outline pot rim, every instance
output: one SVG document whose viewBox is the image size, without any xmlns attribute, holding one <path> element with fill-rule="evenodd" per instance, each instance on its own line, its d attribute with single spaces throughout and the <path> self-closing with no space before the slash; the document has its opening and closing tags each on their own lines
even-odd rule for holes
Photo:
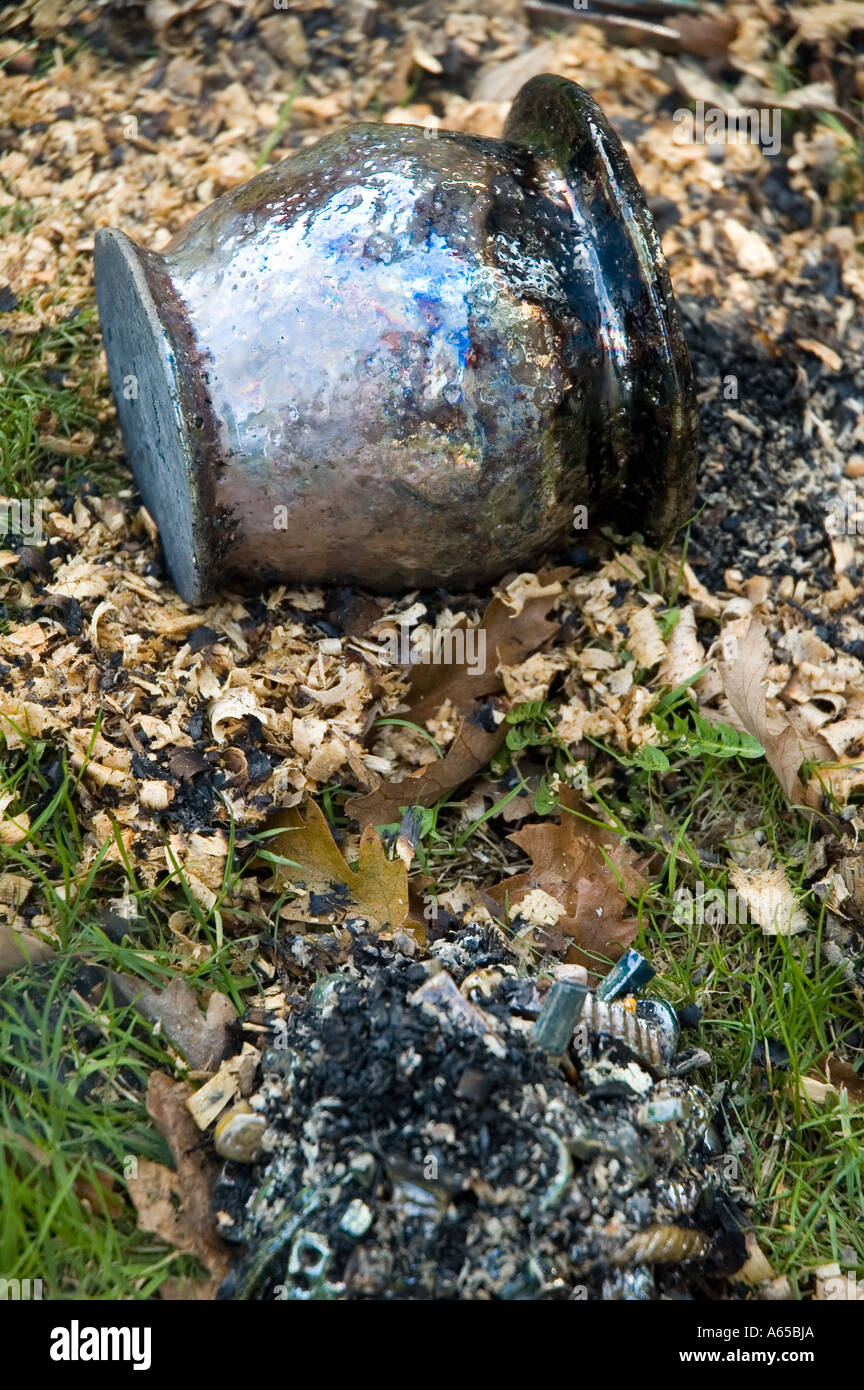
<svg viewBox="0 0 864 1390">
<path fill-rule="evenodd" d="M 591 94 L 572 80 L 546 72 L 527 81 L 516 94 L 505 125 L 503 139 L 552 164 L 568 186 L 574 218 L 587 216 L 603 281 L 622 290 L 609 298 L 615 311 L 608 324 L 613 342 L 606 343 L 606 362 L 634 407 L 642 396 L 639 418 L 647 436 L 618 439 L 609 431 L 615 475 L 609 494 L 614 500 L 616 527 L 646 533 L 661 544 L 690 516 L 697 477 L 698 412 L 692 367 L 672 282 L 649 206 L 620 138 Z M 619 229 L 617 240 L 607 242 L 597 229 L 604 218 Z M 638 320 L 637 327 L 627 322 L 628 312 Z M 630 344 L 638 338 L 640 346 L 634 353 Z"/>
</svg>

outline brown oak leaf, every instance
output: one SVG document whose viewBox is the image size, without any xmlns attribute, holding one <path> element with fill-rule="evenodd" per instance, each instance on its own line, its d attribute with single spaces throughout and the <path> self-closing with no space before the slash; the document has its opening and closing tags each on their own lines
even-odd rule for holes
<svg viewBox="0 0 864 1390">
<path fill-rule="evenodd" d="M 610 958 L 614 961 L 635 939 L 639 921 L 628 914 L 628 899 L 638 896 L 645 883 L 641 861 L 612 831 L 580 818 L 585 811 L 575 793 L 562 794 L 560 821 L 547 820 L 525 826 L 507 837 L 528 855 L 533 863 L 528 871 L 505 880 L 488 890 L 489 896 L 513 917 L 524 898 L 538 888 L 555 899 L 565 909 L 551 934 L 552 941 L 560 933 L 566 940 L 566 961 L 583 964 L 596 978 L 608 972 Z"/>
<path fill-rule="evenodd" d="M 836 1057 L 832 1054 L 828 1054 L 815 1061 L 814 1070 L 824 1076 L 826 1089 L 831 1088 L 837 1092 L 846 1091 L 851 1105 L 864 1105 L 864 1078 L 857 1072 L 852 1064 Z"/>
<path fill-rule="evenodd" d="M 229 1040 L 229 1026 L 237 1019 L 237 1011 L 231 1000 L 217 991 L 212 992 L 207 1003 L 206 1013 L 202 1013 L 197 997 L 187 983 L 179 975 L 162 991 L 154 990 L 143 981 L 128 973 L 111 972 L 110 979 L 115 995 L 131 1005 L 150 1022 L 161 1024 L 162 1032 L 183 1055 L 193 1070 L 215 1071 L 224 1057 Z"/>
<path fill-rule="evenodd" d="M 229 1268 L 228 1248 L 219 1235 L 212 1204 L 212 1186 L 221 1166 L 212 1154 L 202 1148 L 200 1132 L 185 1106 L 194 1089 L 185 1082 L 174 1082 L 164 1073 L 155 1072 L 150 1075 L 146 1108 L 171 1149 L 175 1170 L 147 1159 L 137 1159 L 137 1172 L 127 1179 L 128 1190 L 136 1208 L 139 1228 L 157 1235 L 178 1250 L 194 1255 L 207 1270 L 211 1278 L 196 1282 L 196 1296 L 212 1300 Z"/>
<path fill-rule="evenodd" d="M 336 844 L 325 817 L 315 802 L 309 799 L 303 811 L 297 806 L 279 814 L 272 823 L 283 831 L 271 841 L 272 852 L 290 863 L 275 865 L 274 876 L 277 887 L 294 886 L 321 893 L 346 894 L 357 913 L 367 919 L 372 928 L 409 929 L 422 941 L 425 937 L 424 926 L 409 917 L 409 895 L 406 866 L 399 858 L 388 859 L 380 838 L 372 827 L 367 825 L 361 837 L 356 871 L 350 867 Z"/>
<path fill-rule="evenodd" d="M 421 724 L 434 715 L 448 698 L 459 713 L 467 715 L 483 697 L 503 690 L 503 682 L 497 668 L 517 664 L 534 652 L 558 632 L 560 623 L 546 619 L 556 595 L 552 592 L 545 597 L 527 597 L 518 613 L 497 595 L 489 603 L 477 627 L 485 633 L 485 670 L 473 673 L 468 663 L 419 664 L 412 669 L 408 717 Z M 538 573 L 537 586 L 554 590 L 573 572 L 570 568 L 565 567 Z"/>
<path fill-rule="evenodd" d="M 801 782 L 799 770 L 805 757 L 815 760 L 834 760 L 833 750 L 819 734 L 800 734 L 787 717 L 769 715 L 764 684 L 771 661 L 771 651 L 763 625 L 757 617 L 750 621 L 745 636 L 735 641 L 734 656 L 719 660 L 718 667 L 726 698 L 740 727 L 757 739 L 765 750 L 766 758 L 788 801 L 800 805 L 818 801 L 818 786 L 810 793 Z"/>
<path fill-rule="evenodd" d="M 504 721 L 490 732 L 468 718 L 461 722 L 454 739 L 443 758 L 438 759 L 398 782 L 381 782 L 370 792 L 349 802 L 346 808 L 348 814 L 363 827 L 391 824 L 401 819 L 403 810 L 411 806 L 429 807 L 467 780 L 488 763 L 504 742 L 507 727 Z"/>
</svg>

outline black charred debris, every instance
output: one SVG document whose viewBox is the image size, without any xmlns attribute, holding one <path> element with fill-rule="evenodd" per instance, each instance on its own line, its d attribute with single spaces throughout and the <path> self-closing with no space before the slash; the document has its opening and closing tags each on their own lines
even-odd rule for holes
<svg viewBox="0 0 864 1390">
<path fill-rule="evenodd" d="M 534 1034 L 542 998 L 535 980 L 518 971 L 505 937 L 495 927 L 470 927 L 434 944 L 422 960 L 405 933 L 394 942 L 368 934 L 358 922 L 344 967 L 319 979 L 306 1000 L 296 1003 L 264 1057 L 252 1108 L 266 1116 L 265 1152 L 255 1165 L 226 1162 L 214 1194 L 221 1233 L 238 1246 L 238 1259 L 219 1291 L 220 1299 L 529 1300 L 728 1299 L 747 1295 L 727 1278 L 744 1263 L 743 1194 L 727 1180 L 738 1168 L 723 1152 L 717 1099 L 689 1082 L 689 1068 L 708 1061 L 706 1054 L 679 1054 L 663 1065 L 649 1062 L 628 1044 L 587 1027 L 561 1058 L 547 1057 Z"/>
</svg>

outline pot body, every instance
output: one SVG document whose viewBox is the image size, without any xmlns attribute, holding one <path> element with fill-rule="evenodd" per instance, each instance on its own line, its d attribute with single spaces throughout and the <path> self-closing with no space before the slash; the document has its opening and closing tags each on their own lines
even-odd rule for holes
<svg viewBox="0 0 864 1390">
<path fill-rule="evenodd" d="M 168 563 L 181 595 L 198 602 L 232 572 L 266 581 L 348 581 L 378 589 L 480 584 L 526 564 L 571 535 L 575 505 L 585 505 L 592 526 L 604 518 L 661 536 L 687 516 L 693 488 L 695 429 L 692 377 L 658 240 L 623 151 L 589 96 L 563 79 L 541 78 L 522 90 L 503 141 L 398 126 L 360 125 L 332 135 L 224 196 L 192 220 L 161 255 L 148 254 L 115 230 L 97 236 L 96 285 L 111 380 L 133 471 L 161 534 Z"/>
</svg>

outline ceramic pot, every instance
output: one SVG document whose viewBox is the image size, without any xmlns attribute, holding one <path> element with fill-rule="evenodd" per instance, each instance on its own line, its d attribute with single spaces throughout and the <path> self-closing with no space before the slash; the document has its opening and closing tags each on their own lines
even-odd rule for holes
<svg viewBox="0 0 864 1390">
<path fill-rule="evenodd" d="M 338 132 L 258 175 L 194 217 L 160 255 L 143 250 L 117 229 L 100 231 L 95 242 L 96 289 L 110 377 L 131 465 L 146 505 L 159 525 L 165 556 L 178 590 L 188 602 L 199 602 L 234 573 L 261 583 L 347 581 L 378 590 L 485 584 L 574 539 L 573 516 L 593 527 L 606 520 L 661 540 L 688 516 L 694 486 L 696 418 L 692 373 L 667 270 L 649 211 L 620 142 L 590 95 L 564 79 L 545 75 L 528 82 L 515 99 L 502 141 L 408 126 L 360 124 Z"/>
</svg>

